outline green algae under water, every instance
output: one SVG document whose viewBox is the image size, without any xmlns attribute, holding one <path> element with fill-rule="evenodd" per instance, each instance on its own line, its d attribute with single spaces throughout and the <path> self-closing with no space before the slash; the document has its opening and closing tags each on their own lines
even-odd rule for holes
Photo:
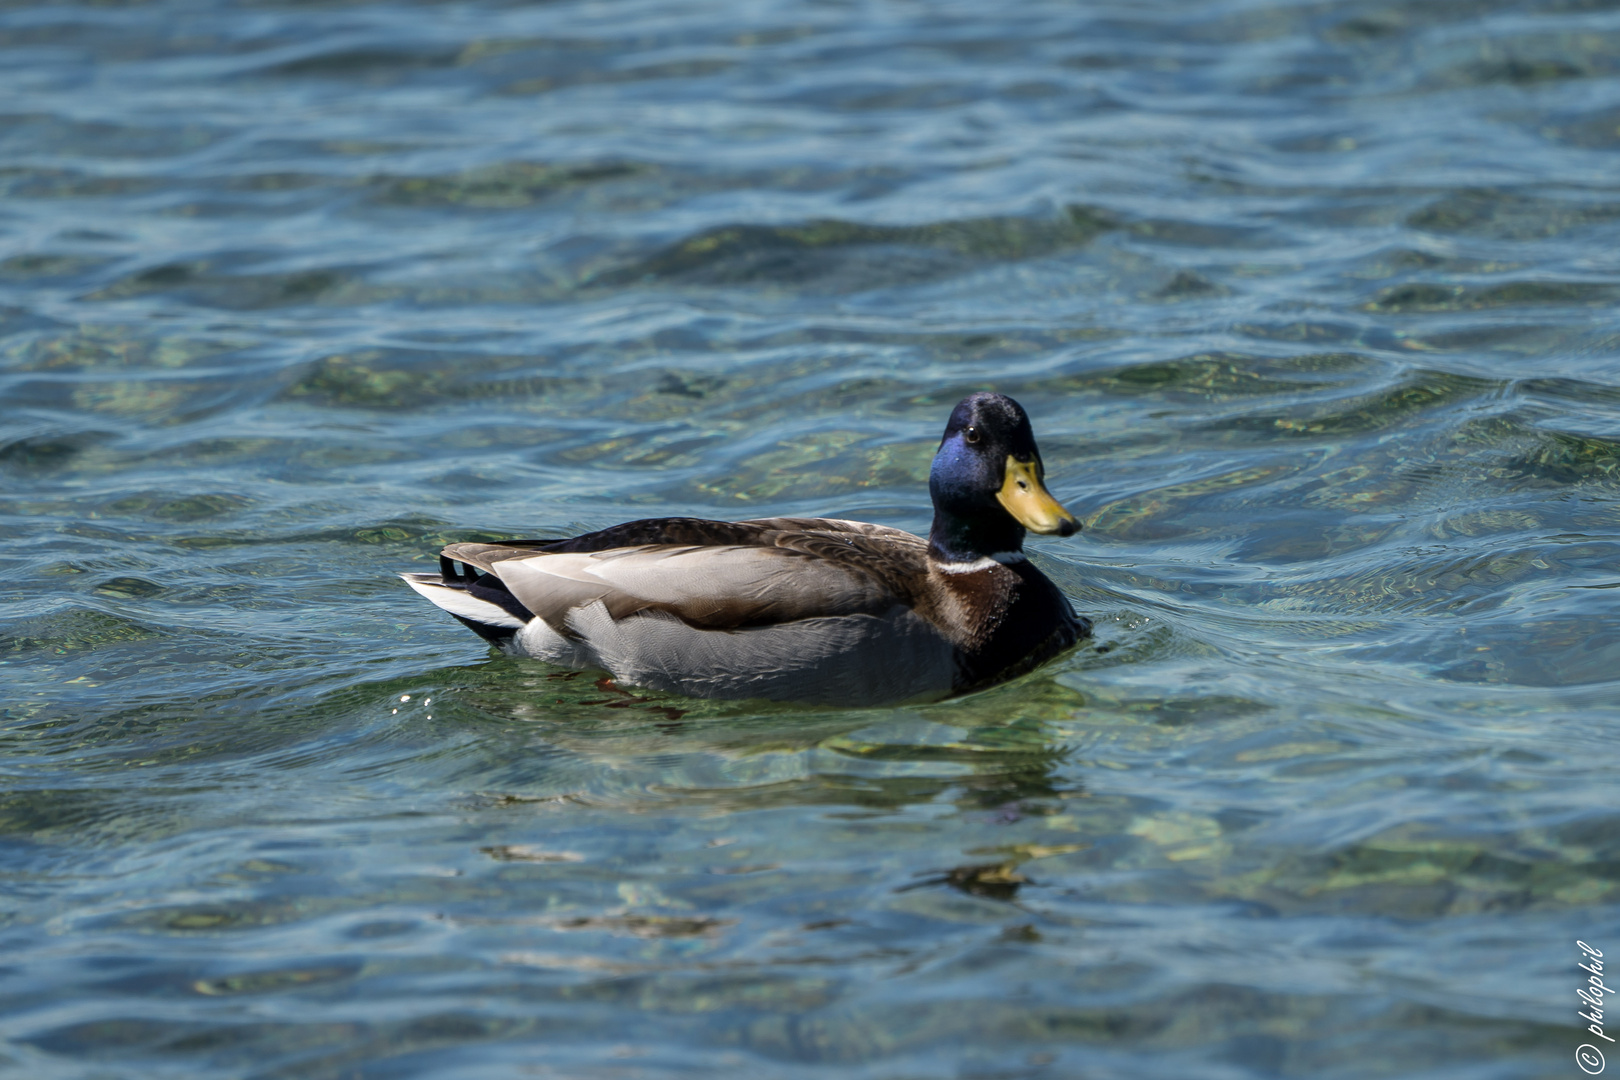
<svg viewBox="0 0 1620 1080">
<path fill-rule="evenodd" d="M 0 1073 L 52 1077 L 1402 1077 L 1575 1076 L 1579 1044 L 1577 940 L 1620 951 L 1620 77 L 1620 9 L 1599 3 L 1189 1 L 1185 4 L 593 3 L 172 3 L 5 5 L 0 25 Z M 1080 537 L 1030 546 L 1097 628 L 1095 641 L 1011 685 L 925 708 L 834 712 L 630 694 L 489 650 L 394 579 L 450 540 L 560 534 L 650 515 L 833 514 L 926 529 L 928 460 L 952 403 L 989 386 L 1031 409 L 1055 491 L 1086 523 Z"/>
</svg>

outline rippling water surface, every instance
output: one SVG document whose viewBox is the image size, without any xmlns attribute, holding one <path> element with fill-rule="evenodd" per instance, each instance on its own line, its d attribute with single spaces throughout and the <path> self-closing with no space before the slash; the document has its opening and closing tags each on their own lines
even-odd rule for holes
<svg viewBox="0 0 1620 1080">
<path fill-rule="evenodd" d="M 548 5 L 166 1 L 0 7 L 0 1068 L 24 1077 L 1260 1077 L 1577 1076 L 1577 940 L 1620 951 L 1620 315 L 1620 7 L 1605 2 L 1208 0 L 1127 4 L 562 0 Z M 1008 686 L 931 707 L 837 712 L 626 694 L 490 651 L 394 579 L 455 539 L 567 534 L 645 515 L 838 514 L 925 530 L 929 455 L 954 400 L 985 386 L 1016 395 L 1033 413 L 1055 490 L 1086 522 L 1080 537 L 1031 546 L 1097 629 L 1096 641 Z"/>
</svg>

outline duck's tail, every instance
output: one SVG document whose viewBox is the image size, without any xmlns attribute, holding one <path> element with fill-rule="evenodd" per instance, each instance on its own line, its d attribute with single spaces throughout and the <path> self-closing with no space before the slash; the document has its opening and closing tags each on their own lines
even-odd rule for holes
<svg viewBox="0 0 1620 1080">
<path fill-rule="evenodd" d="M 489 641 L 504 645 L 534 617 L 504 587 L 497 578 L 487 575 L 448 578 L 444 575 L 431 573 L 400 573 L 400 577 L 418 593 Z"/>
</svg>

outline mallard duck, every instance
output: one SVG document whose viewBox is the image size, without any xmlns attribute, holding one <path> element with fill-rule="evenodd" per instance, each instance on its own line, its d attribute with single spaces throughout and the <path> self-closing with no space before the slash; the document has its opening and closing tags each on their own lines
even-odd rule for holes
<svg viewBox="0 0 1620 1080">
<path fill-rule="evenodd" d="M 1022 553 L 1026 530 L 1069 537 L 1081 525 L 1044 487 L 1044 468 L 1025 409 L 1004 394 L 975 393 L 955 406 L 933 461 L 929 486 L 936 514 L 927 540 L 894 528 L 840 519 L 774 518 L 732 522 L 679 517 L 635 521 L 569 539 L 449 545 L 440 554 L 440 573 L 401 574 L 415 590 L 506 651 L 578 669 L 604 669 L 619 683 L 707 698 L 759 698 L 833 705 L 873 705 L 938 699 L 998 683 L 1033 669 L 1090 634 L 1091 623 L 1075 614 L 1066 598 Z"/>
</svg>

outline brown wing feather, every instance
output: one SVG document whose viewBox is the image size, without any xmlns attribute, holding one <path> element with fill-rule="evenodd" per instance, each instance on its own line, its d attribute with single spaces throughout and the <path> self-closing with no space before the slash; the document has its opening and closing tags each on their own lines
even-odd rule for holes
<svg viewBox="0 0 1620 1080">
<path fill-rule="evenodd" d="M 567 540 L 493 544 L 465 543 L 446 546 L 442 557 L 495 574 L 524 606 L 564 633 L 569 611 L 599 600 L 616 620 L 647 609 L 666 612 L 693 626 L 709 629 L 756 627 L 800 619 L 852 614 L 874 614 L 916 604 L 916 586 L 927 574 L 925 541 L 901 530 L 835 519 L 782 518 L 728 523 L 692 518 L 667 518 L 633 522 Z"/>
<path fill-rule="evenodd" d="M 757 522 L 730 522 L 693 518 L 658 518 L 629 522 L 572 538 L 484 543 L 470 542 L 448 545 L 441 553 L 442 557 L 492 573 L 494 563 L 514 558 L 526 558 L 538 553 L 571 553 L 594 552 L 659 545 L 676 545 L 685 547 L 770 545 L 769 530 Z"/>
</svg>

